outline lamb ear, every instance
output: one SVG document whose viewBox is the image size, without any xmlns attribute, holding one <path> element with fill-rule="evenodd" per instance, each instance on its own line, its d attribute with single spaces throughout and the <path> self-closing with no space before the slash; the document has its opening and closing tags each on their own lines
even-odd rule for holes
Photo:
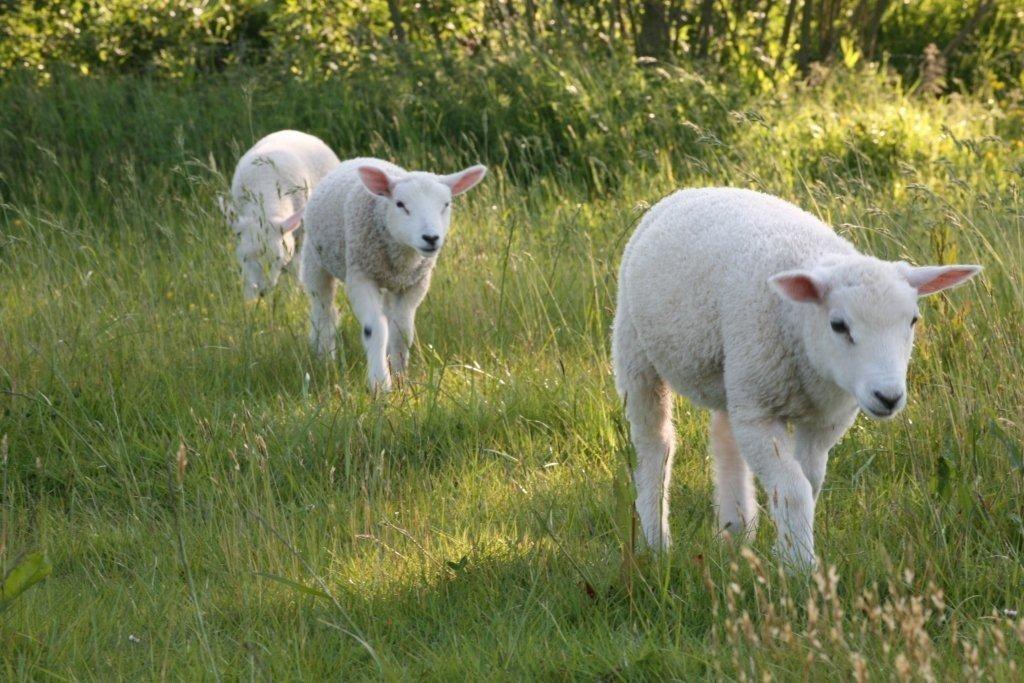
<svg viewBox="0 0 1024 683">
<path fill-rule="evenodd" d="M 802 270 L 791 270 L 782 272 L 770 277 L 768 281 L 781 296 L 798 303 L 822 303 L 824 299 L 826 288 L 825 284 L 820 277 L 808 271 Z"/>
<path fill-rule="evenodd" d="M 360 166 L 357 170 L 361 180 L 366 189 L 373 194 L 385 197 L 391 197 L 392 192 L 395 181 L 384 171 L 378 168 L 371 166 Z"/>
<path fill-rule="evenodd" d="M 982 267 L 977 265 L 962 265 L 914 267 L 906 264 L 901 264 L 901 269 L 909 284 L 917 290 L 919 296 L 929 295 L 950 288 L 960 285 L 981 272 Z"/>
<path fill-rule="evenodd" d="M 439 177 L 440 181 L 451 188 L 452 196 L 456 196 L 467 191 L 479 183 L 484 177 L 487 171 L 486 167 L 482 165 L 475 165 L 456 173 Z"/>
<path fill-rule="evenodd" d="M 303 207 L 280 223 L 276 223 L 282 235 L 292 232 L 298 228 L 302 222 L 304 211 L 304 207 Z"/>
</svg>

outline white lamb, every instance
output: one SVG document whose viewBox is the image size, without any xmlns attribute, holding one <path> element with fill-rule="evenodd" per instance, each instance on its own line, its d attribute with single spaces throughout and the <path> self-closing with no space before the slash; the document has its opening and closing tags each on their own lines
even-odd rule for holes
<svg viewBox="0 0 1024 683">
<path fill-rule="evenodd" d="M 913 267 L 903 262 L 886 262 L 862 254 L 818 219 L 781 199 L 742 189 L 711 188 L 682 190 L 660 201 L 647 213 L 624 250 L 613 334 L 613 361 L 618 391 L 624 401 L 637 457 L 635 476 L 638 514 L 649 546 L 657 551 L 669 547 L 668 493 L 674 446 L 671 390 L 712 411 L 710 445 L 715 463 L 717 512 L 721 528 L 746 539 L 758 521 L 752 471 L 764 486 L 778 535 L 776 552 L 790 568 L 806 569 L 814 565 L 813 516 L 830 449 L 851 425 L 859 407 L 875 419 L 891 418 L 905 405 L 906 375 L 918 313 L 917 298 L 960 284 L 981 271 L 974 265 Z"/>
<path fill-rule="evenodd" d="M 415 311 L 426 294 L 438 253 L 444 244 L 451 217 L 451 200 L 479 183 L 487 172 L 484 166 L 474 166 L 454 174 L 441 176 L 423 172 L 410 172 L 380 159 L 358 158 L 343 162 L 319 184 L 307 204 L 304 216 L 305 233 L 300 276 L 311 302 L 311 341 L 319 355 L 334 356 L 337 316 L 334 300 L 337 280 L 344 280 L 354 314 L 362 326 L 371 390 L 389 391 L 392 386 L 388 363 L 398 376 L 404 373 L 414 336 Z"/>
<path fill-rule="evenodd" d="M 282 269 L 290 263 L 295 252 L 295 230 L 301 225 L 302 211 L 309 195 L 320 180 L 340 163 L 334 152 L 319 138 L 298 131 L 284 130 L 268 135 L 260 140 L 240 158 L 233 177 L 230 200 L 221 199 L 221 210 L 238 239 L 236 254 L 243 273 L 243 296 L 248 303 L 254 301 L 275 286 Z"/>
</svg>

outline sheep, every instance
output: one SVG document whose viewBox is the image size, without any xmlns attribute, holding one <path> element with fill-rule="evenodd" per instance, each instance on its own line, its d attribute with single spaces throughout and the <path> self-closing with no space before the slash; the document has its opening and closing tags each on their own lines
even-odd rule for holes
<svg viewBox="0 0 1024 683">
<path fill-rule="evenodd" d="M 963 283 L 982 269 L 974 265 L 912 267 L 904 262 L 890 262 L 863 255 L 821 221 L 782 199 L 743 189 L 709 188 L 680 190 L 651 207 L 628 242 L 621 263 L 612 345 L 615 385 L 623 401 L 637 457 L 634 472 L 636 507 L 647 545 L 656 553 L 669 548 L 669 483 L 674 451 L 672 391 L 711 411 L 710 448 L 715 465 L 715 499 L 719 529 L 742 540 L 749 539 L 758 521 L 752 473 L 761 481 L 777 531 L 775 553 L 790 571 L 814 568 L 813 517 L 830 450 L 852 424 L 859 409 L 880 420 L 893 418 L 906 403 L 906 374 L 919 313 L 916 299 Z"/>
<path fill-rule="evenodd" d="M 390 391 L 392 384 L 388 364 L 398 377 L 404 374 L 414 334 L 415 311 L 427 293 L 436 259 L 445 242 L 451 216 L 451 199 L 469 190 L 482 180 L 487 169 L 479 164 L 450 175 L 407 171 L 387 161 L 370 158 L 357 158 L 343 162 L 322 181 L 309 200 L 304 213 L 305 235 L 299 276 L 310 298 L 311 342 L 320 356 L 334 357 L 337 317 L 334 301 L 337 280 L 344 281 L 352 309 L 362 328 L 362 340 L 367 358 L 369 387 L 374 391 Z"/>
<path fill-rule="evenodd" d="M 274 287 L 282 269 L 290 263 L 295 252 L 296 230 L 301 224 L 302 210 L 311 191 L 340 161 L 333 151 L 319 138 L 295 130 L 282 130 L 263 137 L 240 158 L 233 176 L 230 199 L 220 198 L 221 210 L 238 239 L 236 254 L 243 276 L 243 298 L 250 303 L 256 301 Z"/>
</svg>

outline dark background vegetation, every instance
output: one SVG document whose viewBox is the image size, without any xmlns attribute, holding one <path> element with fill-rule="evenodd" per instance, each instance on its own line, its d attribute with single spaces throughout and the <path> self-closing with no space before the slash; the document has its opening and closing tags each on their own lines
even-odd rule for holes
<svg viewBox="0 0 1024 683">
<path fill-rule="evenodd" d="M 547 53 L 569 50 L 597 56 L 629 50 L 638 56 L 666 60 L 696 58 L 718 66 L 732 67 L 753 83 L 809 74 L 815 61 L 826 64 L 855 53 L 868 60 L 887 60 L 908 79 L 943 77 L 944 85 L 931 84 L 936 90 L 986 84 L 994 88 L 1018 86 L 1023 57 L 1020 53 L 1023 5 L 1015 0 L 692 0 L 345 0 L 198 2 L 191 0 L 76 0 L 65 2 L 9 0 L 0 6 L 0 70 L 24 69 L 44 77 L 61 68 L 84 73 L 145 73 L 182 78 L 222 71 L 233 66 L 259 66 L 266 75 L 324 78 L 363 66 L 407 67 L 500 59 L 522 52 Z"/>
<path fill-rule="evenodd" d="M 11 133 L 0 140 L 0 188 L 12 193 L 52 153 L 92 167 L 94 182 L 116 183 L 128 169 L 144 175 L 155 164 L 205 157 L 223 168 L 237 151 L 222 132 L 231 129 L 247 140 L 268 130 L 266 124 L 309 129 L 346 150 L 402 150 L 414 130 L 419 144 L 451 149 L 460 162 L 478 158 L 501 166 L 515 183 L 550 174 L 589 191 L 614 189 L 618 176 L 615 160 L 626 158 L 643 168 L 664 152 L 677 165 L 695 146 L 683 144 L 706 135 L 726 136 L 731 123 L 720 116 L 757 96 L 792 86 L 814 89 L 828 80 L 836 67 L 847 70 L 870 64 L 901 90 L 923 97 L 963 94 L 998 101 L 1008 114 L 1000 133 L 1018 135 L 1024 56 L 1024 2 L 925 0 L 906 3 L 887 0 L 426 0 L 417 3 L 391 0 L 196 2 L 192 0 L 76 0 L 72 2 L 14 1 L 0 5 L 0 120 Z M 868 151 L 895 164 L 898 142 L 889 140 Z M 686 66 L 688 78 L 665 77 L 671 65 Z"/>
</svg>

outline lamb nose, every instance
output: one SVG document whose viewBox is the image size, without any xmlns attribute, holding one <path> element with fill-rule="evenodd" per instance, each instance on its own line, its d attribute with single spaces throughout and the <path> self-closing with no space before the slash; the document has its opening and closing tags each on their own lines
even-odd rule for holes
<svg viewBox="0 0 1024 683">
<path fill-rule="evenodd" d="M 427 235 L 422 235 L 422 239 L 430 245 L 432 246 L 436 245 L 440 235 Z"/>
<path fill-rule="evenodd" d="M 891 410 L 897 405 L 902 397 L 902 393 L 899 393 L 893 396 L 887 396 L 878 391 L 874 391 L 873 394 L 876 399 L 888 409 Z"/>
</svg>

